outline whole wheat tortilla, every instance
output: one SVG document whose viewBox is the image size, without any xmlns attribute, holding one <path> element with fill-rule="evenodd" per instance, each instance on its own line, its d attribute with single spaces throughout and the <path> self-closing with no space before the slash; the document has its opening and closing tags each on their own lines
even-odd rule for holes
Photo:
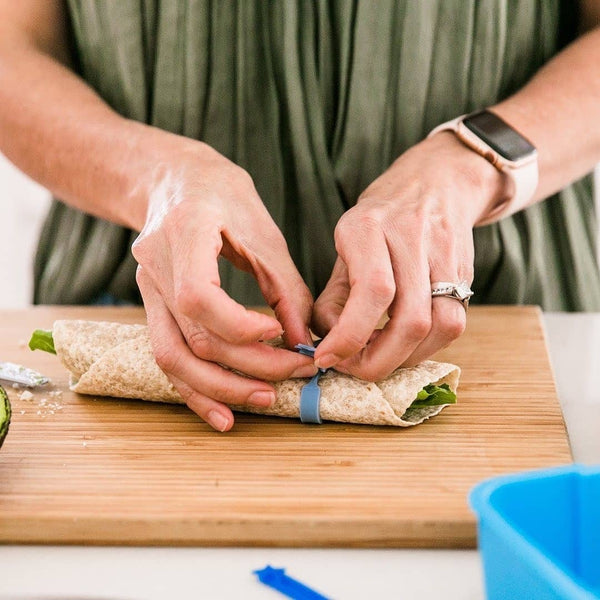
<svg viewBox="0 0 600 600">
<path fill-rule="evenodd" d="M 75 320 L 61 320 L 54 323 L 53 336 L 57 355 L 70 374 L 70 390 L 83 394 L 129 398 L 181 404 L 185 402 L 153 359 L 147 326 L 116 323 Z M 379 425 L 409 426 L 418 424 L 440 412 L 446 405 L 409 408 L 422 388 L 429 384 L 447 384 L 456 393 L 460 372 L 456 365 L 432 361 L 425 361 L 414 367 L 398 369 L 385 379 L 376 383 L 368 382 L 331 370 L 321 376 L 319 383 L 321 390 L 320 414 L 323 420 Z M 299 418 L 301 388 L 308 380 L 296 378 L 274 383 L 277 400 L 268 410 L 251 407 L 231 406 L 234 410 L 286 417 Z"/>
</svg>

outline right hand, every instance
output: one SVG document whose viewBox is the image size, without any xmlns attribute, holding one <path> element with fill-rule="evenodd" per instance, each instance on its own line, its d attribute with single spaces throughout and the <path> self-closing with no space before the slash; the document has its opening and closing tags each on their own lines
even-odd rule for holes
<svg viewBox="0 0 600 600">
<path fill-rule="evenodd" d="M 308 324 L 312 309 L 312 297 L 292 261 L 282 234 L 266 210 L 248 173 L 202 142 L 184 142 L 192 146 L 170 161 L 150 187 L 146 222 L 132 249 L 138 264 L 137 280 L 145 305 L 153 350 L 157 362 L 190 407 L 216 430 L 225 431 L 233 427 L 234 417 L 227 404 L 245 404 L 264 407 L 276 400 L 273 386 L 265 381 L 313 375 L 316 371 L 311 358 L 285 349 L 274 348 L 258 341 L 275 338 L 282 334 L 288 347 L 301 343 L 310 343 Z M 221 287 L 217 264 L 219 254 L 255 277 L 266 300 L 275 312 L 275 317 L 248 310 L 228 296 Z M 247 377 L 234 373 L 230 368 L 244 373 Z"/>
</svg>

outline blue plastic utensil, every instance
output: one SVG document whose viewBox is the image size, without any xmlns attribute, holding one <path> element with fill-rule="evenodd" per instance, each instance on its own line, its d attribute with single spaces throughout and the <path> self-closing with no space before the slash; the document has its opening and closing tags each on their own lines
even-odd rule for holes
<svg viewBox="0 0 600 600">
<path fill-rule="evenodd" d="M 260 582 L 280 592 L 284 595 L 294 600 L 328 600 L 326 597 L 317 592 L 300 582 L 285 574 L 285 569 L 281 568 L 273 568 L 268 564 L 264 569 L 252 571 L 258 578 Z"/>
</svg>

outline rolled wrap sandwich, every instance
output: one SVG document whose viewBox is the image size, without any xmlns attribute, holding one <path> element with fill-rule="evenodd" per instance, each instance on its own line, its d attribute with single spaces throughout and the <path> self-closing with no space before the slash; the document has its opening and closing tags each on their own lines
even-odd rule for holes
<svg viewBox="0 0 600 600">
<path fill-rule="evenodd" d="M 31 348 L 55 352 L 70 374 L 70 389 L 76 393 L 183 404 L 184 400 L 155 362 L 151 348 L 147 326 L 142 325 L 76 320 L 55 321 L 52 333 L 36 330 L 30 343 Z M 322 420 L 378 425 L 412 426 L 438 414 L 444 407 L 455 402 L 460 370 L 457 366 L 448 363 L 425 361 L 415 367 L 398 369 L 381 381 L 373 383 L 331 370 L 320 377 L 319 386 L 321 390 L 320 412 Z M 269 408 L 230 406 L 234 410 L 299 419 L 301 389 L 309 380 L 297 378 L 273 383 L 277 399 Z"/>
</svg>

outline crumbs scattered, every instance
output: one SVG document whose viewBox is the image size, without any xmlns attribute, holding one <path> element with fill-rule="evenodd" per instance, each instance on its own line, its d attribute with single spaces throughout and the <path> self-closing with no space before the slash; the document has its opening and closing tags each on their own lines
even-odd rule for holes
<svg viewBox="0 0 600 600">
<path fill-rule="evenodd" d="M 63 406 L 59 402 L 51 401 L 46 398 L 41 398 L 39 403 L 40 409 L 37 414 L 40 414 L 41 416 L 54 415 L 58 411 L 62 410 Z"/>
<path fill-rule="evenodd" d="M 17 383 L 13 383 L 12 386 L 13 389 L 20 389 L 20 385 Z"/>
<path fill-rule="evenodd" d="M 84 441 L 83 443 L 82 441 L 82 445 L 83 447 L 87 447 L 87 442 Z"/>
<path fill-rule="evenodd" d="M 42 397 L 36 402 L 36 398 L 35 394 L 28 390 L 23 390 L 18 395 L 19 400 L 33 404 L 37 409 L 35 414 L 43 418 L 47 416 L 56 414 L 56 412 L 63 410 L 63 406 L 60 401 L 62 394 L 62 390 L 55 390 L 46 392 L 46 395 Z M 26 414 L 27 410 L 21 410 L 19 414 Z"/>
</svg>

